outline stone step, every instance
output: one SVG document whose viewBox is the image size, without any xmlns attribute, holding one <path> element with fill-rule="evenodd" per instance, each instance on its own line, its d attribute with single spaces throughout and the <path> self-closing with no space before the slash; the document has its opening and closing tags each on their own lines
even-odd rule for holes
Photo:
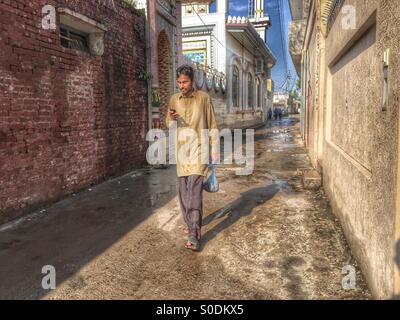
<svg viewBox="0 0 400 320">
<path fill-rule="evenodd" d="M 316 170 L 305 170 L 304 172 L 303 170 L 302 179 L 304 188 L 308 190 L 315 190 L 319 189 L 322 185 L 322 179 L 320 173 Z"/>
</svg>

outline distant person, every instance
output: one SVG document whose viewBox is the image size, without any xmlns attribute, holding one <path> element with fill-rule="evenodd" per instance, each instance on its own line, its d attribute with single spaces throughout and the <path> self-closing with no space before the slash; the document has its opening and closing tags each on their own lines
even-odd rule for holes
<svg viewBox="0 0 400 320">
<path fill-rule="evenodd" d="M 278 118 L 278 108 L 274 108 L 274 113 L 273 111 L 274 115 L 274 120 L 277 120 Z"/>
</svg>

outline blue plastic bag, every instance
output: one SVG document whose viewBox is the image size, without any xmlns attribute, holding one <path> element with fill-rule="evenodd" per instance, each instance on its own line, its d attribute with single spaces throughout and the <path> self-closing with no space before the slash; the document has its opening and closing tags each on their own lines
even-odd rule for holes
<svg viewBox="0 0 400 320">
<path fill-rule="evenodd" d="M 203 184 L 203 189 L 208 192 L 213 193 L 218 192 L 219 190 L 219 185 L 216 176 L 215 165 L 209 165 L 210 173 L 209 177 L 207 179 Z"/>
</svg>

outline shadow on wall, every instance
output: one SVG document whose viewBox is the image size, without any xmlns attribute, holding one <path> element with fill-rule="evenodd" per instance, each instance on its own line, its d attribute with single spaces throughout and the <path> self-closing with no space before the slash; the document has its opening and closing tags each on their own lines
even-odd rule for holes
<svg viewBox="0 0 400 320">
<path fill-rule="evenodd" d="M 350 63 L 376 44 L 376 25 L 374 24 L 356 41 L 354 43 L 343 56 L 341 56 L 339 60 L 331 67 L 332 75 L 339 71 L 344 67 L 349 65 Z"/>
</svg>

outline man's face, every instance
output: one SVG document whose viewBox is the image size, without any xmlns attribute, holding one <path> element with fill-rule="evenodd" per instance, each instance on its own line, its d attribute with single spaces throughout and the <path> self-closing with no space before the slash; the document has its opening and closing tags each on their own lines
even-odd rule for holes
<svg viewBox="0 0 400 320">
<path fill-rule="evenodd" d="M 192 89 L 193 85 L 193 81 L 186 75 L 180 75 L 177 80 L 177 83 L 180 91 L 183 95 L 187 95 Z"/>
</svg>

